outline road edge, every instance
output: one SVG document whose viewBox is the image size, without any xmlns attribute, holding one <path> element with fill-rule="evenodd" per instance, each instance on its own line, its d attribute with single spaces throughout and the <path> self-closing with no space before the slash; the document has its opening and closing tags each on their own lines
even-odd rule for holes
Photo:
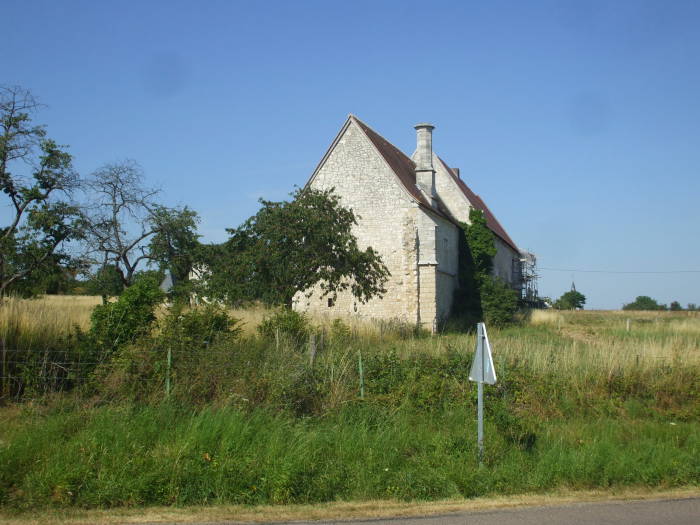
<svg viewBox="0 0 700 525">
<path fill-rule="evenodd" d="M 393 500 L 380 500 L 299 505 L 259 506 L 225 505 L 194 507 L 166 507 L 118 508 L 101 510 L 57 509 L 11 513 L 0 510 L 0 520 L 7 525 L 49 525 L 58 524 L 75 525 L 98 524 L 103 525 L 126 524 L 189 523 L 207 522 L 268 523 L 329 520 L 340 521 L 404 517 L 434 516 L 459 512 L 531 507 L 562 506 L 585 503 L 685 499 L 700 498 L 700 486 L 688 486 L 672 489 L 629 488 L 610 490 L 560 490 L 548 493 L 484 497 L 460 500 L 445 500 L 422 502 L 404 502 Z"/>
</svg>

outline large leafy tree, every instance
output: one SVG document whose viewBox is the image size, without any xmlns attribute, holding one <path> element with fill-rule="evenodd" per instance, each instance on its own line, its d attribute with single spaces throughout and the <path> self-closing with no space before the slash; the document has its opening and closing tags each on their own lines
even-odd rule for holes
<svg viewBox="0 0 700 525">
<path fill-rule="evenodd" d="M 81 221 L 78 207 L 71 203 L 71 192 L 78 186 L 78 178 L 72 167 L 72 157 L 60 146 L 46 136 L 45 127 L 32 124 L 32 115 L 40 107 L 30 92 L 20 87 L 0 87 L 0 187 L 5 197 L 9 215 L 4 225 L 0 226 L 0 296 L 15 287 L 27 289 L 26 283 L 40 273 L 50 272 L 52 267 L 67 261 L 69 257 L 65 250 L 68 241 L 81 237 Z"/>
<path fill-rule="evenodd" d="M 198 221 L 197 213 L 187 207 L 177 208 L 168 208 L 156 202 L 159 192 L 144 185 L 142 170 L 137 163 L 129 160 L 120 163 L 108 164 L 95 171 L 85 182 L 89 192 L 89 204 L 85 206 L 85 225 L 87 252 L 92 261 L 98 265 L 100 272 L 117 275 L 122 287 L 128 287 L 133 284 L 137 271 L 150 264 L 158 264 L 164 269 L 169 269 L 181 279 L 186 279 L 190 269 L 192 253 L 197 244 L 196 228 Z"/>
<path fill-rule="evenodd" d="M 358 301 L 365 302 L 374 296 L 382 296 L 389 273 L 379 254 L 373 248 L 360 249 L 352 230 L 357 220 L 352 210 L 341 205 L 339 198 L 332 190 L 319 190 L 308 188 L 295 190 L 290 201 L 273 202 L 261 200 L 261 210 L 238 228 L 227 230 L 231 238 L 222 245 L 210 247 L 205 257 L 207 292 L 209 296 L 230 301 L 260 300 L 265 303 L 291 306 L 294 295 L 300 291 L 318 291 L 321 295 L 334 297 L 338 292 L 349 290 Z"/>
</svg>

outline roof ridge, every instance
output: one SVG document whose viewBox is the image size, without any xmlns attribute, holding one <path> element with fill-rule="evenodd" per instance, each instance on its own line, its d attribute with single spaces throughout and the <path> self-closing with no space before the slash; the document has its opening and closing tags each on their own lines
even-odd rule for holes
<svg viewBox="0 0 700 525">
<path fill-rule="evenodd" d="M 455 173 L 440 156 L 435 155 L 450 175 L 469 202 L 476 208 L 483 212 L 490 230 L 516 251 L 520 252 L 516 245 L 500 222 L 496 217 L 482 198 L 477 194 L 459 177 Z M 473 200 L 476 202 L 471 202 Z"/>
</svg>

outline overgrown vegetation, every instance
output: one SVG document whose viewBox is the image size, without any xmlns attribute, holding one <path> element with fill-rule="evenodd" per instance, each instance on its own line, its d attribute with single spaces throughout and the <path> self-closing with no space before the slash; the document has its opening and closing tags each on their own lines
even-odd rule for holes
<svg viewBox="0 0 700 525">
<path fill-rule="evenodd" d="M 517 293 L 498 277 L 493 276 L 493 259 L 496 254 L 494 234 L 488 227 L 482 211 L 472 208 L 469 214 L 470 224 L 462 223 L 462 234 L 459 238 L 458 255 L 458 287 L 454 295 L 452 324 L 470 328 L 475 322 L 484 321 L 495 326 L 503 326 L 513 321 L 518 305 Z"/>
<path fill-rule="evenodd" d="M 240 331 L 242 323 L 212 304 L 204 308 L 161 311 L 139 332 L 118 346 L 81 381 L 63 385 L 69 392 L 26 396 L 24 403 L 0 408 L 0 505 L 17 510 L 41 507 L 242 503 L 293 503 L 376 498 L 425 499 L 538 491 L 560 487 L 587 488 L 630 485 L 673 486 L 700 483 L 700 318 L 695 312 L 609 313 L 574 311 L 535 311 L 525 324 L 489 330 L 500 382 L 486 389 L 486 468 L 477 468 L 474 433 L 475 389 L 467 379 L 475 341 L 464 333 L 425 338 L 397 325 L 366 325 L 363 330 L 339 320 L 324 324 L 285 311 L 269 314 L 258 330 Z M 53 354 L 41 351 L 55 339 L 33 339 L 33 349 L 50 364 Z"/>
</svg>

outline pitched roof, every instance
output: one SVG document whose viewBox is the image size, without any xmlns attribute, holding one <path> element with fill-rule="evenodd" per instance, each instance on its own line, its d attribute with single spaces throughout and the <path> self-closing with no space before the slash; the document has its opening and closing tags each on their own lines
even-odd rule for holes
<svg viewBox="0 0 700 525">
<path fill-rule="evenodd" d="M 353 115 L 349 115 L 348 120 L 323 158 L 319 163 L 311 178 L 307 184 L 310 184 L 316 174 L 348 125 L 350 121 L 355 122 L 362 130 L 395 174 L 409 194 L 423 207 L 444 217 L 453 222 L 458 223 L 443 205 L 438 196 L 438 209 L 433 208 L 425 194 L 417 187 L 415 170 L 416 166 L 413 160 L 362 121 Z M 468 187 L 443 160 L 439 159 L 455 181 L 469 202 L 475 207 L 483 211 L 489 228 L 510 247 L 519 252 L 515 244 L 480 197 L 472 192 Z"/>
<path fill-rule="evenodd" d="M 452 222 L 457 223 L 446 208 L 438 196 L 436 200 L 437 204 L 437 209 L 431 205 L 430 201 L 426 194 L 418 187 L 416 179 L 416 165 L 414 161 L 363 122 L 353 115 L 350 115 L 350 119 L 354 121 L 360 127 L 395 174 L 409 194 L 417 200 L 421 206 L 444 217 Z"/>
<path fill-rule="evenodd" d="M 470 203 L 477 209 L 483 211 L 488 228 L 514 250 L 519 253 L 520 251 L 491 211 L 482 199 L 469 188 L 466 184 L 446 163 L 442 158 L 437 157 Z"/>
<path fill-rule="evenodd" d="M 430 204 L 418 187 L 416 183 L 415 165 L 414 161 L 364 123 L 355 117 L 351 115 L 351 117 L 361 128 L 391 168 L 401 181 L 408 192 L 419 201 L 426 206 L 430 206 Z"/>
</svg>

